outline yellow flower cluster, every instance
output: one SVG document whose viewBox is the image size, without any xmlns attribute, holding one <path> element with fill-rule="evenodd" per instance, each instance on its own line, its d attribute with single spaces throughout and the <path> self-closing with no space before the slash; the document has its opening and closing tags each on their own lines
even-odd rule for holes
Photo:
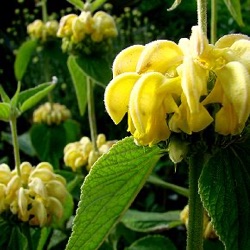
<svg viewBox="0 0 250 250">
<path fill-rule="evenodd" d="M 203 224 L 203 237 L 206 239 L 217 239 L 218 237 L 216 233 L 212 224 L 211 225 L 211 220 L 207 213 L 205 212 L 204 211 Z M 187 204 L 182 211 L 180 213 L 180 219 L 185 225 L 187 229 L 188 226 L 189 211 L 189 207 Z"/>
<path fill-rule="evenodd" d="M 27 222 L 31 225 L 43 227 L 49 225 L 53 222 L 59 221 L 62 217 L 64 211 L 63 206 L 64 198 L 69 194 L 66 188 L 66 182 L 63 177 L 53 172 L 53 168 L 49 163 L 45 162 L 39 163 L 35 168 L 28 162 L 23 162 L 20 167 L 20 177 L 16 169 L 12 170 L 12 172 L 7 164 L 0 164 L 0 214 L 9 209 L 13 214 L 17 215 L 20 220 L 24 222 Z"/>
<path fill-rule="evenodd" d="M 28 25 L 27 28 L 27 32 L 30 36 L 31 38 L 40 40 L 44 42 L 45 40 L 46 42 L 48 38 L 56 37 L 59 26 L 59 24 L 56 20 L 48 21 L 45 24 L 42 20 L 38 19 Z"/>
<path fill-rule="evenodd" d="M 106 153 L 115 142 L 116 141 L 106 141 L 106 136 L 103 134 L 98 134 L 96 142 L 98 150 L 99 151 L 94 151 L 93 145 L 89 137 L 81 137 L 80 141 L 69 143 L 64 149 L 64 161 L 66 165 L 67 166 L 71 167 L 73 171 L 75 171 L 79 168 L 83 166 L 87 166 L 88 171 L 95 162 L 102 154 Z"/>
<path fill-rule="evenodd" d="M 107 13 L 103 11 L 97 11 L 94 15 L 89 11 L 82 11 L 80 15 L 73 14 L 69 14 L 61 18 L 59 25 L 59 29 L 57 33 L 58 37 L 62 38 L 62 51 L 73 54 L 81 54 L 81 53 L 89 55 L 92 54 L 100 54 L 105 53 L 109 49 L 111 38 L 116 37 L 118 33 L 113 17 Z"/>
<path fill-rule="evenodd" d="M 58 125 L 62 122 L 70 118 L 71 117 L 71 113 L 70 110 L 67 109 L 65 105 L 62 105 L 58 103 L 52 103 L 46 102 L 46 103 L 40 106 L 34 111 L 33 116 L 33 122 L 36 123 L 44 123 L 50 125 L 54 124 Z"/>
<path fill-rule="evenodd" d="M 190 39 L 183 38 L 177 43 L 167 40 L 157 40 L 144 45 L 133 45 L 123 50 L 118 54 L 113 63 L 113 78 L 107 87 L 105 93 L 105 102 L 106 110 L 117 125 L 128 113 L 128 130 L 134 137 L 137 144 L 150 146 L 159 142 L 168 139 L 172 131 L 177 133 L 182 132 L 189 134 L 203 130 L 212 123 L 216 132 L 223 135 L 235 135 L 241 133 L 250 114 L 250 38 L 244 35 L 238 34 L 227 35 L 218 40 L 215 45 L 210 44 L 198 26 L 193 26 Z"/>
<path fill-rule="evenodd" d="M 82 11 L 80 15 L 73 14 L 69 14 L 61 18 L 58 31 L 57 36 L 61 38 L 67 38 L 74 43 L 78 43 L 84 40 L 87 35 L 90 36 L 93 42 L 100 42 L 105 39 L 117 36 L 117 31 L 115 23 L 113 17 L 103 11 L 98 11 L 92 16 L 91 11 Z"/>
</svg>

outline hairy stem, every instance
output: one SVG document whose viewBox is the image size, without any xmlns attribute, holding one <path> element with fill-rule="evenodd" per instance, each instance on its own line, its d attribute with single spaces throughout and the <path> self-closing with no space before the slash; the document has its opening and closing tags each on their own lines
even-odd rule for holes
<svg viewBox="0 0 250 250">
<path fill-rule="evenodd" d="M 201 173 L 204 160 L 201 153 L 197 153 L 191 157 L 189 161 L 189 204 L 188 202 L 189 208 L 188 222 L 187 235 L 187 250 L 203 250 L 203 227 L 204 211 L 203 207 L 198 190 L 198 180 Z"/>
<path fill-rule="evenodd" d="M 98 149 L 96 141 L 97 137 L 97 131 L 96 122 L 95 111 L 94 96 L 93 83 L 90 77 L 87 76 L 87 90 L 88 108 L 88 117 L 90 129 L 91 139 L 93 145 L 94 151 L 98 152 Z"/>
<path fill-rule="evenodd" d="M 217 0 L 211 0 L 211 24 L 210 24 L 211 26 L 210 31 L 211 43 L 214 44 L 216 42 L 217 38 Z"/>
<path fill-rule="evenodd" d="M 17 125 L 17 120 L 15 116 L 12 116 L 10 120 L 10 125 L 12 137 L 12 140 L 14 152 L 15 165 L 17 170 L 18 175 L 21 176 L 20 165 L 20 157 L 19 148 L 17 132 L 17 128 L 16 123 Z"/>
<path fill-rule="evenodd" d="M 207 36 L 207 0 L 197 0 L 197 12 L 198 20 L 198 24 L 201 28 L 205 36 Z"/>
</svg>

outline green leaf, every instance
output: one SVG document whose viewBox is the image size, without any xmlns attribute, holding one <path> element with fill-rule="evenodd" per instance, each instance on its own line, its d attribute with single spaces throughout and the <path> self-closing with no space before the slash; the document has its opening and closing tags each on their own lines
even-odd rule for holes
<svg viewBox="0 0 250 250">
<path fill-rule="evenodd" d="M 160 235 L 152 235 L 141 238 L 132 244 L 132 245 L 125 249 L 128 250 L 169 250 L 177 250 L 177 249 L 170 239 L 167 238 Z"/>
<path fill-rule="evenodd" d="M 0 120 L 7 122 L 9 122 L 10 116 L 11 108 L 10 104 L 6 103 L 0 103 Z"/>
<path fill-rule="evenodd" d="M 73 231 L 67 246 L 67 250 L 71 250 L 86 249 L 91 250 L 98 249 L 112 228 L 118 221 L 131 204 L 143 186 L 156 163 L 159 160 L 161 151 L 157 146 L 153 147 L 142 147 L 135 145 L 134 141 L 132 137 L 128 137 L 116 143 L 107 154 L 102 155 L 94 165 L 84 181 L 81 191 L 81 195 L 78 210 L 73 225 Z"/>
<path fill-rule="evenodd" d="M 23 43 L 18 50 L 16 58 L 14 64 L 14 68 L 15 76 L 18 81 L 21 81 L 26 71 L 28 65 L 30 61 L 31 57 L 37 46 L 37 42 L 34 40 L 30 40 Z"/>
<path fill-rule="evenodd" d="M 80 124 L 77 122 L 73 120 L 69 119 L 65 121 L 64 120 L 63 124 L 66 134 L 66 139 L 67 143 L 77 141 L 79 139 L 81 132 Z"/>
<path fill-rule="evenodd" d="M 82 0 L 67 0 L 69 3 L 73 5 L 77 8 L 82 11 L 84 8 L 84 4 Z"/>
<path fill-rule="evenodd" d="M 244 26 L 244 24 L 242 18 L 241 9 L 241 5 L 240 0 L 224 0 L 224 2 L 228 9 L 230 13 L 234 19 L 238 24 L 240 26 Z"/>
<path fill-rule="evenodd" d="M 104 4 L 107 0 L 96 0 L 92 2 L 91 7 L 91 11 L 93 12 L 97 10 L 100 6 Z"/>
<path fill-rule="evenodd" d="M 18 142 L 20 150 L 26 154 L 33 157 L 34 155 L 35 157 L 36 153 L 31 142 L 30 136 L 31 135 L 27 132 L 19 136 L 18 137 Z M 10 133 L 1 132 L 2 140 L 4 140 L 13 145 L 12 137 Z"/>
<path fill-rule="evenodd" d="M 0 93 L 2 101 L 6 103 L 10 103 L 10 99 L 8 95 L 6 93 L 1 85 L 0 86 Z"/>
<path fill-rule="evenodd" d="M 60 160 L 63 156 L 63 150 L 67 142 L 66 141 L 66 133 L 64 128 L 62 124 L 61 124 L 57 126 L 48 126 L 44 124 L 34 124 L 31 128 L 30 133 L 32 144 L 36 151 L 41 161 L 47 161 L 51 163 L 55 169 L 59 168 L 59 164 Z"/>
<path fill-rule="evenodd" d="M 47 82 L 39 85 L 33 88 L 20 92 L 18 100 L 18 103 L 20 111 L 23 112 L 31 108 L 37 104 L 40 101 L 47 96 L 49 92 L 53 90 L 55 88 L 56 84 L 51 82 Z"/>
<path fill-rule="evenodd" d="M 83 55 L 80 57 L 76 57 L 76 61 L 77 63 L 85 73 L 86 75 L 90 76 L 93 80 L 94 82 L 98 82 L 103 84 L 106 85 L 109 83 L 112 78 L 112 73 L 111 66 L 105 58 L 92 56 Z"/>
<path fill-rule="evenodd" d="M 87 77 L 85 73 L 82 69 L 78 64 L 76 60 L 76 57 L 72 56 L 69 56 L 67 63 L 70 74 L 71 75 L 75 90 L 78 103 L 78 105 L 80 112 L 81 115 L 84 115 L 86 109 L 87 103 Z"/>
<path fill-rule="evenodd" d="M 51 228 L 47 227 L 42 227 L 40 232 L 40 236 L 37 246 L 36 250 L 44 250 L 45 245 L 51 232 Z"/>
<path fill-rule="evenodd" d="M 10 234 L 11 232 L 11 228 L 10 223 L 6 220 L 4 220 L 1 216 L 0 219 L 0 230 L 1 234 L 0 241 L 0 249 L 4 249 L 4 245 L 5 247 L 6 245 L 9 241 Z"/>
<path fill-rule="evenodd" d="M 14 95 L 11 99 L 11 103 L 10 101 L 12 107 L 15 108 L 16 108 L 18 99 L 19 97 L 20 92 L 21 88 L 21 83 L 19 80 L 18 83 L 17 89 Z"/>
<path fill-rule="evenodd" d="M 128 210 L 120 221 L 128 228 L 134 231 L 141 232 L 153 232 L 159 230 L 161 231 L 169 229 L 180 225 L 183 224 L 180 220 L 180 211 L 169 211 L 164 213 L 148 212 L 142 212 L 135 210 Z"/>
<path fill-rule="evenodd" d="M 8 246 L 7 249 L 10 250 L 18 250 L 29 249 L 28 245 L 28 241 L 24 233 L 23 234 L 18 226 L 14 226 L 11 232 L 11 233 Z"/>
<path fill-rule="evenodd" d="M 226 149 L 220 150 L 214 155 L 210 159 L 204 166 L 199 182 L 199 188 L 202 201 L 212 220 L 213 225 L 222 242 L 223 242 L 227 250 L 233 250 L 250 249 L 250 240 L 249 236 L 250 228 L 250 176 L 248 170 L 250 161 L 247 158 L 249 152 L 245 152 L 242 149 L 237 151 L 228 148 Z"/>
</svg>

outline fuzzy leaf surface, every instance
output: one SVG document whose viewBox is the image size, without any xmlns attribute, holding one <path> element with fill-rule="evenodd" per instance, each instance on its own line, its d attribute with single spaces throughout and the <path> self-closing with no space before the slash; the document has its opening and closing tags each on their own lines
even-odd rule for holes
<svg viewBox="0 0 250 250">
<path fill-rule="evenodd" d="M 93 250 L 98 249 L 110 231 L 129 207 L 143 186 L 156 163 L 159 160 L 161 151 L 158 147 L 142 147 L 135 145 L 132 137 L 127 137 L 113 146 L 108 153 L 99 158 L 86 177 L 81 189 L 81 196 L 76 216 L 74 220 L 73 232 L 70 238 L 66 250 L 73 250 L 84 249 Z"/>
<path fill-rule="evenodd" d="M 231 148 L 223 149 L 219 150 L 207 163 L 204 167 L 199 182 L 199 190 L 202 201 L 211 218 L 213 226 L 227 250 L 233 250 L 250 249 L 250 240 L 249 236 L 250 228 L 250 190 L 249 159 L 247 159 L 247 152 L 241 147 L 235 149 Z"/>
</svg>

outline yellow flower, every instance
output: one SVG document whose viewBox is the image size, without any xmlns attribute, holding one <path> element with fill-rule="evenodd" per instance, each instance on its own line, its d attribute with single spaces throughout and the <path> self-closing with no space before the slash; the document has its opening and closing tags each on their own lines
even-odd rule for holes
<svg viewBox="0 0 250 250">
<path fill-rule="evenodd" d="M 113 78 L 105 90 L 104 99 L 106 110 L 116 125 L 122 120 L 126 113 L 128 117 L 128 130 L 134 137 L 137 144 L 150 146 L 168 138 L 171 132 L 184 132 L 188 134 L 201 131 L 214 122 L 215 131 L 224 135 L 241 133 L 250 114 L 250 78 L 249 74 L 250 68 L 250 38 L 244 35 L 229 35 L 222 38 L 214 45 L 210 44 L 198 26 L 193 26 L 190 39 L 182 38 L 178 44 L 167 40 L 157 40 L 145 45 L 133 45 L 123 50 L 118 54 L 113 63 Z M 207 110 L 208 104 L 211 108 Z"/>
<path fill-rule="evenodd" d="M 239 35 L 231 34 L 223 37 L 217 41 L 214 46 L 209 44 L 206 39 L 201 39 L 203 43 L 202 48 L 194 59 L 207 73 L 212 73 L 215 77 L 215 82 L 213 87 L 207 97 L 202 101 L 202 105 L 205 105 L 213 103 L 220 103 L 220 109 L 215 116 L 215 131 L 224 135 L 232 134 L 233 135 L 241 133 L 250 114 L 250 77 L 249 73 L 250 67 L 250 61 L 249 57 L 250 49 L 250 38 L 244 35 Z M 194 27 L 191 37 L 196 36 L 198 27 Z M 208 80 L 203 80 L 203 86 L 206 85 Z M 198 73 L 196 70 L 194 73 Z"/>
<path fill-rule="evenodd" d="M 93 31 L 91 35 L 92 40 L 95 42 L 99 42 L 106 38 L 116 37 L 118 33 L 117 30 L 113 17 L 103 11 L 99 11 L 95 13 L 93 17 Z"/>
<path fill-rule="evenodd" d="M 28 162 L 23 162 L 20 166 L 20 177 L 15 169 L 10 172 L 10 168 L 5 164 L 0 164 L 0 213 L 7 210 L 16 215 L 17 215 L 18 219 L 24 222 L 27 222 L 31 225 L 40 226 L 40 227 L 48 225 L 52 222 L 60 220 L 63 214 L 63 204 L 65 199 L 69 194 L 66 188 L 66 181 L 62 176 L 55 174 L 52 166 L 47 162 L 41 162 L 35 168 Z"/>
<path fill-rule="evenodd" d="M 57 36 L 63 38 L 63 37 L 67 37 L 71 36 L 73 32 L 72 29 L 72 24 L 75 19 L 79 17 L 78 16 L 74 14 L 69 14 L 67 15 L 62 17 L 59 23 L 59 28 L 57 32 Z"/>
</svg>

